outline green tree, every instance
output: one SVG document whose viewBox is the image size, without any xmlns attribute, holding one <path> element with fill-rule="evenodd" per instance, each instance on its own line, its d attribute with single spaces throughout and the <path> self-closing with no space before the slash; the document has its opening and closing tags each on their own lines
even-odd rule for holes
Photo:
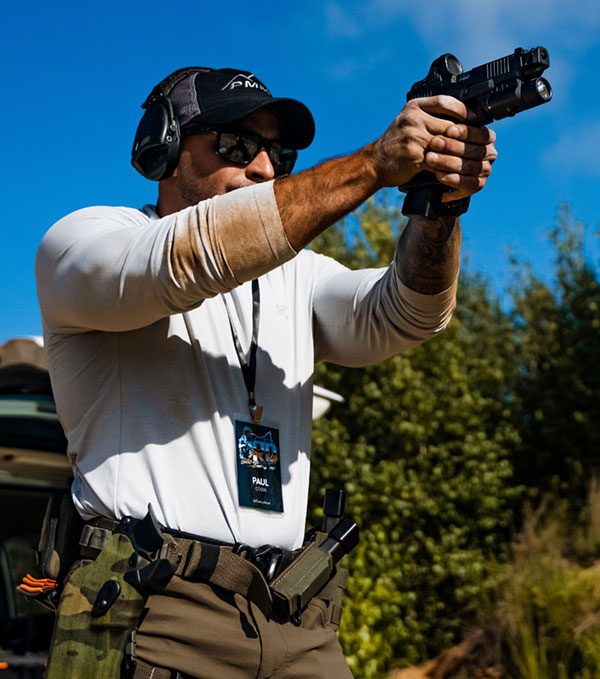
<svg viewBox="0 0 600 679">
<path fill-rule="evenodd" d="M 559 211 L 557 227 L 549 235 L 556 252 L 555 285 L 551 287 L 542 282 L 529 268 L 517 264 L 516 284 L 512 287 L 515 309 L 513 314 L 520 368 L 515 394 L 518 407 L 514 409 L 514 425 L 521 432 L 522 444 L 514 460 L 516 474 L 529 488 L 531 497 L 539 497 L 550 491 L 570 501 L 571 511 L 580 509 L 586 499 L 589 478 L 600 473 L 600 425 L 600 286 L 597 269 L 585 258 L 585 226 L 574 220 L 568 206 L 562 206 Z"/>
<path fill-rule="evenodd" d="M 349 492 L 348 509 L 362 528 L 361 543 L 349 559 L 351 571 L 341 638 L 352 669 L 358 677 L 375 677 L 387 670 L 392 659 L 399 664 L 411 664 L 435 654 L 454 641 L 462 623 L 471 616 L 479 595 L 489 586 L 486 563 L 506 543 L 512 507 L 520 492 L 513 482 L 510 458 L 520 439 L 514 425 L 512 388 L 518 376 L 512 326 L 482 278 L 463 274 L 457 314 L 445 333 L 415 350 L 361 370 L 329 365 L 317 365 L 316 382 L 342 394 L 347 400 L 315 424 L 313 438 L 312 519 L 318 522 L 322 490 L 327 487 L 343 487 Z M 394 207 L 370 201 L 352 217 L 317 239 L 314 248 L 352 267 L 388 265 L 403 221 Z"/>
</svg>

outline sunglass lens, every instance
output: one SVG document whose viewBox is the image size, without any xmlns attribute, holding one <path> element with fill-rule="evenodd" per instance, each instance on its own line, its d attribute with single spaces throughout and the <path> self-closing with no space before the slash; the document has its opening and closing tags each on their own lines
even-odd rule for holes
<svg viewBox="0 0 600 679">
<path fill-rule="evenodd" d="M 259 144 L 253 139 L 231 132 L 222 132 L 218 141 L 218 153 L 223 157 L 233 162 L 247 164 L 255 157 L 259 150 Z"/>
<path fill-rule="evenodd" d="M 276 176 L 288 174 L 292 171 L 297 157 L 297 150 L 283 148 L 279 143 L 264 139 L 258 136 L 236 132 L 221 131 L 218 135 L 217 140 L 218 147 L 217 151 L 220 156 L 231 162 L 246 165 L 252 161 L 263 147 L 267 149 Z"/>
<path fill-rule="evenodd" d="M 279 176 L 291 173 L 297 158 L 297 151 L 295 150 L 283 148 L 277 144 L 273 144 L 271 150 L 270 156 L 274 169 L 276 175 Z"/>
</svg>

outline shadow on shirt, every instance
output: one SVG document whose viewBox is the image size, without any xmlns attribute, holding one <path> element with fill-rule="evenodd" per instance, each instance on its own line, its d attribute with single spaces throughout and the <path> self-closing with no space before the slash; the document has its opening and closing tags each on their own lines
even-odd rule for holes
<svg viewBox="0 0 600 679">
<path fill-rule="evenodd" d="M 86 474 L 110 462 L 110 458 L 129 453 L 142 454 L 149 465 L 164 453 L 173 465 L 200 453 L 235 458 L 236 448 L 233 433 L 233 420 L 236 415 L 248 417 L 248 394 L 229 328 L 218 337 L 216 327 L 206 328 L 205 349 L 181 315 L 166 318 L 139 330 L 114 333 L 95 331 L 70 335 L 54 335 L 48 343 L 52 380 L 58 411 L 69 440 L 69 454 L 77 464 L 79 474 Z M 257 352 L 256 401 L 264 407 L 263 422 L 280 424 L 281 480 L 284 485 L 290 481 L 290 467 L 309 450 L 312 413 L 312 381 L 309 377 L 288 388 L 284 370 L 274 364 L 269 353 L 259 347 Z M 217 353 L 218 345 L 223 347 L 224 353 Z"/>
</svg>

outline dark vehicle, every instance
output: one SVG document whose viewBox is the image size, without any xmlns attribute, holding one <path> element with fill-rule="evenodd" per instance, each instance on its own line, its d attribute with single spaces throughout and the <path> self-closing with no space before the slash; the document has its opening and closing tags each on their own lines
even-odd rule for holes
<svg viewBox="0 0 600 679">
<path fill-rule="evenodd" d="M 13 339 L 0 346 L 0 517 L 0 649 L 0 679 L 30 679 L 42 677 L 54 618 L 53 613 L 17 592 L 16 587 L 26 574 L 39 575 L 35 557 L 41 524 L 48 499 L 53 492 L 71 483 L 71 466 L 66 455 L 66 441 L 57 416 L 41 342 L 34 339 Z"/>
</svg>

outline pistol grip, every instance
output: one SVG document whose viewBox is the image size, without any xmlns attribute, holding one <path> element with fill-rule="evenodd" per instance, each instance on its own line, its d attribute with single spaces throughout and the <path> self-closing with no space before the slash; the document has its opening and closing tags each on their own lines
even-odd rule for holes
<svg viewBox="0 0 600 679">
<path fill-rule="evenodd" d="M 429 218 L 437 218 L 439 213 L 442 200 L 443 193 L 452 189 L 438 182 L 433 173 L 427 171 L 423 171 L 414 176 L 410 181 L 403 185 L 398 187 L 398 190 L 407 194 L 404 201 L 402 211 L 403 215 L 419 215 Z"/>
<path fill-rule="evenodd" d="M 442 198 L 444 193 L 453 191 L 453 189 L 438 182 L 433 173 L 424 171 L 419 173 L 409 182 L 399 187 L 399 191 L 406 192 L 406 195 L 401 212 L 406 216 L 417 215 L 432 219 L 437 219 L 441 217 L 457 217 L 467 211 L 471 198 L 464 198 L 459 200 L 443 203 Z"/>
</svg>

